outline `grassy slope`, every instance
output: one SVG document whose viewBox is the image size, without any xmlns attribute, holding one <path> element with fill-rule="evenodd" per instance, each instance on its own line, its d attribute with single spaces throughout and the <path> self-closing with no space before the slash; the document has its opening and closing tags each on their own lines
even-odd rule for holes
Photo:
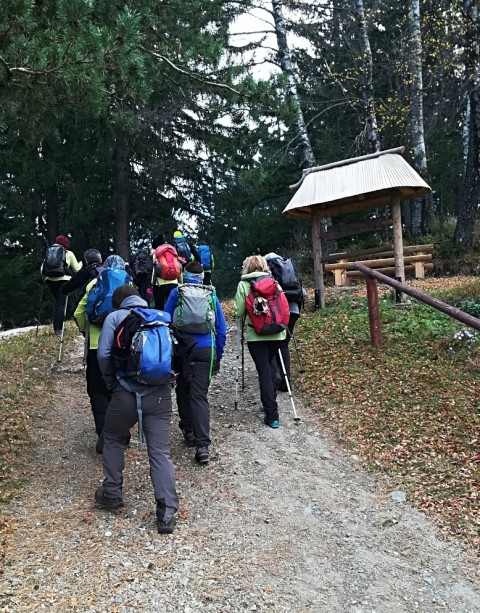
<svg viewBox="0 0 480 613">
<path fill-rule="evenodd" d="M 381 299 L 381 316 L 383 328 L 383 346 L 379 351 L 370 347 L 365 289 L 360 289 L 356 296 L 337 298 L 337 305 L 300 319 L 297 333 L 307 371 L 300 379 L 302 391 L 316 408 L 326 415 L 344 445 L 360 456 L 369 467 L 385 473 L 392 488 L 404 490 L 411 501 L 435 517 L 447 534 L 460 536 L 480 551 L 480 511 L 479 507 L 480 465 L 479 441 L 480 427 L 480 398 L 477 383 L 479 372 L 479 343 L 453 341 L 455 332 L 465 327 L 459 322 L 414 301 L 409 309 L 394 308 L 388 291 Z M 480 298 L 480 280 L 463 277 L 412 282 L 417 288 L 447 301 L 456 302 L 458 298 Z M 330 293 L 327 304 L 335 300 Z"/>
</svg>

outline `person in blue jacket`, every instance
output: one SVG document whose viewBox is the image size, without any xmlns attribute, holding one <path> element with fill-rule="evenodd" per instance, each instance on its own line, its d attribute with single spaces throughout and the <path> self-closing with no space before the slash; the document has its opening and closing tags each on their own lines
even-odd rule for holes
<svg viewBox="0 0 480 613">
<path fill-rule="evenodd" d="M 213 333 L 209 332 L 201 334 L 195 333 L 191 334 L 184 330 L 196 343 L 182 368 L 177 381 L 176 392 L 180 421 L 179 425 L 181 429 L 187 445 L 196 447 L 195 460 L 203 465 L 209 461 L 210 431 L 210 409 L 208 399 L 208 393 L 211 377 L 218 372 L 223 354 L 226 340 L 226 325 L 224 315 L 218 298 L 213 294 L 215 305 L 215 325 Z M 185 285 L 194 284 L 203 285 L 204 273 L 202 265 L 195 260 L 185 265 L 184 278 Z M 174 314 L 179 304 L 179 291 L 183 291 L 181 286 L 173 289 L 168 298 L 164 310 L 170 314 L 174 323 L 182 330 L 182 328 Z M 209 287 L 207 291 L 213 291 Z"/>
</svg>

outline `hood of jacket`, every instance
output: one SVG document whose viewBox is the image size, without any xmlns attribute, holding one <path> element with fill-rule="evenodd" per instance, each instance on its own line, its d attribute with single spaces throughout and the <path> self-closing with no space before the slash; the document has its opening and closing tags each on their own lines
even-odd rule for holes
<svg viewBox="0 0 480 613">
<path fill-rule="evenodd" d="M 148 308 L 148 304 L 145 300 L 138 296 L 129 296 L 123 300 L 120 306 L 121 309 L 132 309 L 133 307 L 137 307 Z"/>
<path fill-rule="evenodd" d="M 249 281 L 256 278 L 266 276 L 271 276 L 269 272 L 259 271 L 254 271 L 256 272 L 249 273 L 241 276 L 241 280 L 244 281 Z"/>
</svg>

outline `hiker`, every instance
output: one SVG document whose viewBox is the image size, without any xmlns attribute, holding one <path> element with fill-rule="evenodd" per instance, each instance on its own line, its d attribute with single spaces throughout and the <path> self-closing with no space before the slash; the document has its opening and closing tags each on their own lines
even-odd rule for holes
<svg viewBox="0 0 480 613">
<path fill-rule="evenodd" d="M 61 290 L 62 293 L 67 296 L 77 290 L 82 290 L 79 292 L 83 297 L 87 284 L 98 276 L 98 270 L 102 263 L 102 256 L 99 250 L 92 248 L 85 251 L 83 257 L 85 264 L 71 279 L 62 285 Z"/>
<path fill-rule="evenodd" d="M 208 392 L 211 379 L 214 374 L 218 373 L 226 341 L 226 326 L 223 311 L 213 288 L 203 286 L 204 274 L 202 265 L 194 260 L 186 265 L 184 273 L 184 282 L 172 291 L 165 306 L 165 311 L 171 315 L 173 327 L 192 337 L 195 342 L 188 360 L 183 362 L 184 366 L 178 376 L 176 388 L 177 402 L 180 420 L 179 425 L 188 446 L 196 447 L 195 460 L 202 464 L 209 462 L 210 431 L 210 409 L 208 399 Z"/>
<path fill-rule="evenodd" d="M 267 262 L 262 256 L 256 255 L 247 257 L 243 263 L 241 279 L 237 287 L 235 299 L 235 318 L 242 320 L 246 314 L 247 330 L 246 337 L 248 349 L 253 360 L 259 377 L 260 395 L 263 409 L 265 413 L 264 423 L 270 427 L 275 429 L 279 427 L 279 415 L 274 382 L 277 353 L 286 337 L 286 330 L 289 318 L 288 303 L 285 296 L 271 275 Z"/>
<path fill-rule="evenodd" d="M 55 239 L 55 243 L 46 249 L 44 260 L 41 266 L 41 273 L 42 277 L 53 296 L 55 300 L 53 314 L 53 326 L 54 332 L 57 336 L 61 336 L 63 330 L 67 299 L 66 295 L 62 293 L 61 289 L 63 284 L 71 279 L 71 275 L 78 272 L 82 266 L 77 260 L 74 254 L 70 249 L 70 241 L 65 235 L 58 235 Z"/>
<path fill-rule="evenodd" d="M 167 243 L 163 234 L 158 234 L 152 242 L 152 251 L 153 263 L 152 286 L 155 309 L 163 310 L 166 302 L 170 293 L 182 280 L 182 267 L 175 247 Z"/>
<path fill-rule="evenodd" d="M 153 265 L 152 256 L 148 249 L 144 248 L 140 248 L 134 255 L 131 262 L 131 268 L 134 284 L 138 289 L 141 297 L 148 303 L 150 298 L 151 292 L 152 275 Z"/>
<path fill-rule="evenodd" d="M 197 248 L 199 255 L 200 261 L 203 267 L 204 271 L 204 285 L 212 285 L 212 273 L 214 266 L 214 258 L 210 246 L 203 244 L 199 244 Z"/>
<path fill-rule="evenodd" d="M 87 285 L 86 290 L 75 311 L 74 318 L 80 331 L 85 337 L 85 355 L 87 390 L 94 419 L 97 438 L 95 449 L 97 453 L 102 454 L 104 442 L 103 432 L 106 410 L 112 394 L 105 385 L 97 360 L 98 341 L 102 324 L 106 316 L 113 308 L 111 302 L 114 290 L 113 283 L 109 283 L 110 287 L 109 292 L 104 293 L 102 277 L 113 276 L 118 286 L 125 284 L 130 278 L 125 271 L 125 262 L 119 255 L 111 255 L 106 258 L 100 271 L 99 277 L 93 280 Z M 98 312 L 103 307 L 104 313 Z"/>
<path fill-rule="evenodd" d="M 198 251 L 196 247 L 192 244 L 187 242 L 186 238 L 181 231 L 177 229 L 174 233 L 173 244 L 177 252 L 180 261 L 183 267 L 185 267 L 187 263 L 194 260 L 200 262 L 200 256 Z"/>
<path fill-rule="evenodd" d="M 286 338 L 282 343 L 281 350 L 283 360 L 287 377 L 291 388 L 292 386 L 290 363 L 290 356 L 289 345 L 292 338 L 295 325 L 300 316 L 300 311 L 304 303 L 306 292 L 303 287 L 301 280 L 295 270 L 293 263 L 291 259 L 285 259 L 273 252 L 264 256 L 272 275 L 282 288 L 287 299 L 290 313 Z M 277 354 L 276 367 L 275 384 L 278 391 L 287 392 L 288 388 L 280 361 Z"/>
<path fill-rule="evenodd" d="M 141 298 L 136 288 L 128 285 L 122 285 L 113 292 L 112 304 L 115 310 L 106 318 L 100 336 L 98 352 L 98 360 L 106 387 L 112 394 L 106 415 L 104 433 L 103 468 L 104 477 L 103 484 L 95 491 L 95 500 L 103 509 L 114 510 L 123 506 L 122 486 L 123 482 L 124 454 L 129 438 L 130 430 L 139 419 L 138 407 L 137 403 L 140 399 L 141 421 L 139 425 L 139 433 L 144 432 L 146 440 L 150 466 L 150 474 L 155 494 L 157 526 L 158 532 L 166 534 L 174 532 L 175 516 L 178 506 L 178 497 L 176 492 L 174 468 L 169 451 L 170 426 L 172 409 L 171 388 L 172 377 L 171 368 L 171 344 L 169 349 L 168 375 L 163 383 L 149 384 L 139 382 L 132 373 L 128 374 L 115 363 L 114 345 L 119 332 L 120 324 L 127 324 L 127 318 L 131 313 L 131 309 L 139 308 L 140 312 L 151 312 L 146 301 Z M 155 359 L 159 359 L 157 347 Z"/>
</svg>

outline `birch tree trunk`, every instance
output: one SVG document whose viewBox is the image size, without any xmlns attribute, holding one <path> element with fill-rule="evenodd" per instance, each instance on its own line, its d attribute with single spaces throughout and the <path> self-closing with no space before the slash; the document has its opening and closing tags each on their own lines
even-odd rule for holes
<svg viewBox="0 0 480 613">
<path fill-rule="evenodd" d="M 365 119 L 365 130 L 368 154 L 380 151 L 380 143 L 378 137 L 378 133 L 373 82 L 373 61 L 366 20 L 365 15 L 363 0 L 354 0 L 354 8 L 355 16 L 359 33 L 359 38 L 361 53 L 361 67 L 362 97 L 364 105 Z"/>
<path fill-rule="evenodd" d="M 413 167 L 424 179 L 427 171 L 427 162 L 424 133 L 423 104 L 422 44 L 420 14 L 420 5 L 419 0 L 409 0 L 410 40 L 410 67 L 409 71 L 410 77 L 410 96 L 411 102 L 410 123 L 411 139 L 413 151 Z M 424 198 L 417 198 L 411 201 L 411 235 L 415 237 L 427 230 L 427 214 Z"/>
<path fill-rule="evenodd" d="M 473 249 L 475 224 L 480 196 L 480 80 L 479 12 L 478 0 L 464 0 L 463 5 L 465 41 L 465 73 L 468 97 L 468 145 L 466 158 L 463 197 L 460 203 L 454 237 L 455 242 L 465 250 Z"/>
<path fill-rule="evenodd" d="M 116 253 L 122 257 L 127 262 L 130 256 L 129 239 L 129 202 L 130 180 L 130 164 L 127 152 L 125 136 L 121 133 L 117 138 L 115 160 L 117 175 L 115 226 L 115 247 Z"/>
</svg>

